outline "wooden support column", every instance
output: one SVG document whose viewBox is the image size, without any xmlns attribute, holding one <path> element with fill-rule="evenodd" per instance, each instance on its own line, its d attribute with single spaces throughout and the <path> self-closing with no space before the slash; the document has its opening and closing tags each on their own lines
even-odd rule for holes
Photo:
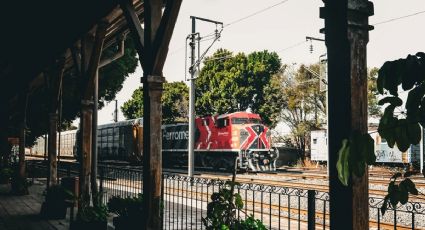
<svg viewBox="0 0 425 230">
<path fill-rule="evenodd" d="M 329 173 L 330 213 L 330 223 L 331 229 L 369 229 L 368 179 L 367 168 L 365 175 L 360 178 L 353 175 L 348 186 L 342 185 L 338 178 L 336 166 L 339 151 L 343 139 L 347 139 L 353 131 L 367 132 L 367 81 L 366 48 L 368 41 L 368 17 L 373 14 L 373 4 L 365 0 L 330 0 L 325 2 L 325 7 L 321 8 L 320 14 L 325 20 L 325 39 L 328 50 L 328 117 L 329 137 L 328 141 L 329 151 L 329 159 L 328 163 Z"/>
<path fill-rule="evenodd" d="M 90 204 L 90 189 L 91 167 L 91 154 L 92 134 L 91 129 L 92 131 L 92 121 L 93 105 L 93 101 L 89 100 L 83 100 L 81 106 L 81 115 L 80 119 L 81 125 L 80 131 L 81 139 L 81 149 L 80 170 L 80 174 L 79 181 L 80 185 L 79 189 L 80 193 L 80 201 L 86 204 Z"/>
<path fill-rule="evenodd" d="M 20 129 L 19 132 L 19 176 L 22 178 L 26 178 L 25 151 L 25 146 L 26 140 L 25 136 L 26 130 L 26 125 L 25 121 L 22 121 L 19 128 Z"/>
<path fill-rule="evenodd" d="M 51 112 L 53 113 L 49 113 L 49 125 L 48 146 L 48 156 L 49 166 L 48 187 L 52 186 L 57 184 L 57 128 L 58 116 L 57 112 Z"/>
<path fill-rule="evenodd" d="M 65 61 L 64 56 L 55 61 L 53 68 L 49 71 L 49 83 L 50 99 L 49 118 L 48 141 L 48 163 L 49 161 L 48 170 L 48 178 L 47 187 L 57 184 L 58 180 L 57 169 L 57 141 L 58 119 L 58 109 L 59 99 L 60 87 L 62 80 Z"/>
<path fill-rule="evenodd" d="M 96 71 L 94 83 L 93 100 L 92 124 L 92 140 L 91 147 L 92 145 L 92 150 L 91 177 L 91 184 L 92 196 L 93 204 L 94 206 L 98 206 L 100 202 L 100 198 L 98 190 L 97 180 L 98 170 L 97 171 L 98 166 L 98 162 L 97 141 L 97 136 L 98 114 L 98 71 Z"/>
<path fill-rule="evenodd" d="M 162 73 L 163 66 L 168 52 L 168 47 L 182 1 L 181 0 L 167 1 L 163 15 L 162 12 L 163 0 L 144 0 L 144 29 L 141 24 L 136 14 L 131 0 L 121 0 L 120 4 L 125 16 L 138 51 L 139 57 L 144 73 L 142 80 L 144 97 L 143 102 L 144 106 L 143 133 L 143 184 L 144 210 L 150 210 L 143 217 L 143 225 L 141 229 L 161 229 L 162 225 L 162 219 L 160 206 L 161 200 L 162 172 L 162 139 L 161 135 L 162 113 L 161 98 L 163 89 L 162 86 L 165 79 Z"/>
<path fill-rule="evenodd" d="M 145 210 L 151 210 L 146 215 L 145 225 L 147 229 L 160 229 L 161 223 L 162 222 L 160 205 L 161 197 L 162 173 L 162 153 L 161 155 L 162 145 L 161 127 L 162 121 L 162 109 L 161 100 L 163 88 L 162 86 L 165 81 L 165 78 L 158 76 L 145 76 L 143 84 L 144 103 L 143 136 L 143 182 L 144 206 Z M 149 134 L 146 133 L 148 129 Z"/>
<path fill-rule="evenodd" d="M 368 131 L 368 120 L 367 79 L 367 44 L 369 41 L 369 32 L 373 27 L 369 26 L 368 20 L 369 16 L 373 15 L 373 3 L 366 0 L 348 0 L 348 39 L 350 46 L 351 72 L 350 70 L 351 82 L 351 131 L 359 131 L 365 135 Z M 353 229 L 369 229 L 369 206 L 368 167 L 365 165 L 365 173 L 361 178 L 353 174 L 352 186 L 353 192 L 352 202 L 353 218 Z"/>
<path fill-rule="evenodd" d="M 6 158 L 6 155 L 8 155 L 9 144 L 8 141 L 8 132 L 9 116 L 8 112 L 9 112 L 8 104 L 3 95 L 2 96 L 4 97 L 0 97 L 2 109 L 0 109 L 0 165 L 0 169 L 4 169 L 3 168 L 8 166 L 7 164 L 8 162 Z"/>
<path fill-rule="evenodd" d="M 96 88 L 96 84 L 99 62 L 102 51 L 104 39 L 106 34 L 107 23 L 102 21 L 97 24 L 94 40 L 89 36 L 84 39 L 81 43 L 82 50 L 81 61 L 81 72 L 83 76 L 83 87 L 84 87 L 81 104 L 80 131 L 80 145 L 81 155 L 80 161 L 79 194 L 80 198 L 78 203 L 79 207 L 90 205 L 90 200 L 91 188 L 96 186 L 96 190 L 93 190 L 93 201 L 96 206 L 97 204 L 97 187 L 96 174 L 97 170 L 92 171 L 92 167 L 97 167 L 97 162 L 93 162 L 93 154 L 97 153 L 92 151 L 93 139 L 93 129 L 97 128 L 97 126 L 93 125 L 93 109 L 94 103 L 93 98 Z"/>
</svg>

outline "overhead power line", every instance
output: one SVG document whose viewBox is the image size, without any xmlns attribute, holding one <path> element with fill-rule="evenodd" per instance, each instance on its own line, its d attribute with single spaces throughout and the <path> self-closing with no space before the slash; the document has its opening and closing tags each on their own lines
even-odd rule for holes
<svg viewBox="0 0 425 230">
<path fill-rule="evenodd" d="M 376 26 L 377 25 L 384 24 L 390 22 L 396 21 L 402 19 L 403 19 L 414 16 L 424 13 L 425 13 L 425 10 L 423 10 L 421 11 L 407 15 L 401 16 L 399 17 L 386 20 L 372 24 L 372 25 Z"/>
<path fill-rule="evenodd" d="M 289 1 L 290 0 L 284 0 L 275 4 L 260 10 L 246 16 L 239 19 L 233 21 L 224 25 L 224 27 L 228 27 L 229 26 L 240 22 L 256 15 L 262 13 L 275 7 L 285 3 Z"/>
<path fill-rule="evenodd" d="M 280 50 L 276 51 L 276 53 L 280 53 L 285 51 L 299 46 L 308 42 L 306 40 L 302 40 L 304 41 L 301 41 L 292 45 L 289 46 Z"/>
</svg>

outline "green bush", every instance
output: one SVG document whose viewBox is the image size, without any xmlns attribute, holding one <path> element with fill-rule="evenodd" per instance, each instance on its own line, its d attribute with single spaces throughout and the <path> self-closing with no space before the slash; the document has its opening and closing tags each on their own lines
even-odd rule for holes
<svg viewBox="0 0 425 230">
<path fill-rule="evenodd" d="M 0 182 L 4 183 L 8 183 L 12 175 L 13 171 L 12 169 L 8 168 L 4 168 L 0 170 Z"/>
<path fill-rule="evenodd" d="M 243 212 L 243 202 L 240 194 L 233 194 L 235 184 L 238 185 L 238 183 L 229 181 L 225 184 L 224 188 L 220 189 L 219 192 L 213 193 L 211 196 L 211 202 L 207 206 L 207 217 L 202 219 L 202 221 L 207 230 L 231 230 L 235 229 L 242 230 L 266 230 L 266 228 L 261 221 L 250 216 L 244 220 L 241 219 L 236 216 L 236 212 Z"/>
<path fill-rule="evenodd" d="M 77 219 L 78 221 L 83 222 L 100 222 L 107 221 L 108 214 L 108 210 L 106 206 L 102 205 L 101 205 L 97 207 L 89 206 L 82 207 L 78 210 Z"/>
<path fill-rule="evenodd" d="M 109 212 L 113 213 L 121 217 L 135 218 L 139 218 L 142 216 L 143 210 L 143 196 L 139 192 L 138 196 L 134 197 L 129 197 L 123 198 L 119 196 L 114 196 L 110 198 L 107 205 L 108 207 Z"/>
</svg>

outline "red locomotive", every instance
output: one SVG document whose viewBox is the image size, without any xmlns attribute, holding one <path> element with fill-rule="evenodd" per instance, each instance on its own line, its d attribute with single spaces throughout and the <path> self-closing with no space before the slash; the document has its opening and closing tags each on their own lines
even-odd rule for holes
<svg viewBox="0 0 425 230">
<path fill-rule="evenodd" d="M 271 138 L 269 128 L 261 123 L 260 115 L 246 112 L 235 112 L 235 113 L 197 118 L 195 122 L 196 124 L 195 147 L 195 165 L 204 167 L 223 168 L 229 170 L 233 168 L 236 159 L 239 168 L 249 169 L 253 171 L 268 170 L 275 170 L 275 163 L 278 156 L 278 152 L 271 148 Z M 182 165 L 187 163 L 188 123 L 181 123 L 163 126 L 163 156 L 164 162 L 170 166 L 177 164 Z"/>
</svg>

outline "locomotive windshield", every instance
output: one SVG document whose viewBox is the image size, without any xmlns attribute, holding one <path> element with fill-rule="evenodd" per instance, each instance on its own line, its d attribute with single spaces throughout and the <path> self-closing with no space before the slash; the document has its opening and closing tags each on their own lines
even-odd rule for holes
<svg viewBox="0 0 425 230">
<path fill-rule="evenodd" d="M 232 118 L 232 124 L 259 124 L 261 123 L 260 119 L 254 118 Z"/>
</svg>

